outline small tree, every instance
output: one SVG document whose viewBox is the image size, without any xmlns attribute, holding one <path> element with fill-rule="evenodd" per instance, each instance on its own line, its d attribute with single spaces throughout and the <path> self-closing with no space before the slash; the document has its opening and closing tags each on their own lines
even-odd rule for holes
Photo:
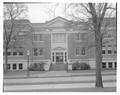
<svg viewBox="0 0 120 95">
<path fill-rule="evenodd" d="M 4 22 L 3 26 L 4 32 L 4 50 L 5 60 L 4 69 L 5 73 L 7 73 L 7 69 L 8 57 L 7 53 L 9 48 L 15 47 L 14 46 L 14 44 L 17 40 L 17 35 L 18 37 L 17 33 L 18 35 L 17 31 L 15 31 L 16 24 L 15 26 L 15 24 L 16 20 L 20 19 L 26 16 L 25 14 L 27 10 L 27 7 L 25 5 L 16 3 L 4 3 L 4 11 L 3 9 L 4 17 Z"/>
</svg>

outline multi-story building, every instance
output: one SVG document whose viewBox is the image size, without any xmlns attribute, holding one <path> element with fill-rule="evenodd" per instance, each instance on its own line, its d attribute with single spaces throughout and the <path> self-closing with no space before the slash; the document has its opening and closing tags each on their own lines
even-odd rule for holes
<svg viewBox="0 0 120 95">
<path fill-rule="evenodd" d="M 67 64 L 68 70 L 72 70 L 72 64 L 77 61 L 81 63 L 85 63 L 90 65 L 93 70 L 95 67 L 95 55 L 94 36 L 94 32 L 92 31 L 87 23 L 79 22 L 79 23 L 71 21 L 68 20 L 61 17 L 57 17 L 53 19 L 44 23 L 31 23 L 27 20 L 17 20 L 16 23 L 16 30 L 19 34 L 18 33 L 19 41 L 15 44 L 18 48 L 13 48 L 8 51 L 8 69 L 11 70 L 26 70 L 28 66 L 28 62 L 29 60 L 29 65 L 31 64 L 43 62 L 47 63 L 44 66 L 46 70 L 56 70 L 61 69 L 63 70 L 67 68 L 62 68 L 66 66 Z M 103 42 L 104 42 L 103 47 L 103 52 L 102 50 L 103 55 L 103 59 L 102 68 L 110 68 L 115 69 L 117 65 L 117 58 L 116 60 L 117 55 L 116 30 L 116 21 L 111 18 L 105 18 L 104 23 L 108 21 L 110 21 L 110 22 L 109 26 L 108 24 L 105 29 L 103 28 L 104 31 L 108 31 L 105 34 Z M 51 67 L 55 67 L 51 69 L 50 69 Z"/>
</svg>

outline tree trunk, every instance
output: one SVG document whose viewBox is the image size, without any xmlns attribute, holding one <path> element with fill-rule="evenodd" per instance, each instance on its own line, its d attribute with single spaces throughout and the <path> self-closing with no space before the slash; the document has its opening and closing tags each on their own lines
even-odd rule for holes
<svg viewBox="0 0 120 95">
<path fill-rule="evenodd" d="M 7 73 L 7 69 L 8 57 L 7 52 L 8 50 L 6 46 L 5 48 L 5 58 L 4 69 L 4 73 Z"/>
<path fill-rule="evenodd" d="M 101 33 L 99 28 L 98 27 L 96 33 L 95 31 L 95 36 L 96 50 L 96 87 L 98 87 L 103 88 L 103 84 L 102 79 L 101 71 L 102 57 L 102 40 Z"/>
</svg>

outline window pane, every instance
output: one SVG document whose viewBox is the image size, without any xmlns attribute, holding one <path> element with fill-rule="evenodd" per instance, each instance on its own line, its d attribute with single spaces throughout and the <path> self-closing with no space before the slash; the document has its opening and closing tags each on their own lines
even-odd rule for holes
<svg viewBox="0 0 120 95">
<path fill-rule="evenodd" d="M 78 46 L 76 49 L 76 55 L 80 55 L 80 48 Z"/>
<path fill-rule="evenodd" d="M 43 39 L 42 34 L 39 34 L 39 40 L 42 41 Z"/>
<path fill-rule="evenodd" d="M 109 62 L 108 65 L 109 68 L 112 68 L 112 62 Z"/>
<path fill-rule="evenodd" d="M 10 56 L 11 54 L 11 52 L 7 52 L 7 55 Z"/>
<path fill-rule="evenodd" d="M 102 68 L 106 68 L 106 63 L 104 61 L 102 64 Z"/>
<path fill-rule="evenodd" d="M 81 38 L 81 40 L 85 40 L 86 33 L 82 33 Z"/>
<path fill-rule="evenodd" d="M 43 55 L 43 48 L 39 48 L 39 55 Z"/>
<path fill-rule="evenodd" d="M 23 55 L 23 52 L 19 52 L 19 55 Z"/>
<path fill-rule="evenodd" d="M 80 40 L 81 36 L 81 34 L 79 33 L 76 34 L 76 39 L 79 40 Z"/>
<path fill-rule="evenodd" d="M 105 54 L 105 50 L 102 50 L 102 54 Z"/>
<path fill-rule="evenodd" d="M 116 52 L 118 51 L 114 50 L 114 54 L 118 53 Z"/>
<path fill-rule="evenodd" d="M 33 40 L 36 41 L 38 40 L 37 35 L 38 34 L 33 34 Z"/>
<path fill-rule="evenodd" d="M 34 48 L 34 56 L 38 56 L 38 52 L 37 54 L 38 50 L 37 48 Z"/>
<path fill-rule="evenodd" d="M 82 55 L 85 55 L 85 48 L 83 46 L 82 51 Z"/>
<path fill-rule="evenodd" d="M 17 56 L 17 52 L 13 52 L 14 57 L 16 54 Z"/>
<path fill-rule="evenodd" d="M 13 70 L 17 69 L 16 68 L 16 64 L 13 64 Z"/>
<path fill-rule="evenodd" d="M 19 69 L 23 69 L 23 64 L 19 64 Z"/>
<path fill-rule="evenodd" d="M 53 34 L 52 37 L 52 42 L 57 43 L 66 43 L 66 34 L 62 33 L 56 33 L 58 34 Z"/>
<path fill-rule="evenodd" d="M 108 54 L 111 54 L 113 52 L 110 50 L 108 50 Z"/>
<path fill-rule="evenodd" d="M 10 70 L 10 64 L 7 64 L 7 69 Z"/>
<path fill-rule="evenodd" d="M 115 68 L 117 68 L 117 62 L 113 63 L 115 64 Z"/>
</svg>

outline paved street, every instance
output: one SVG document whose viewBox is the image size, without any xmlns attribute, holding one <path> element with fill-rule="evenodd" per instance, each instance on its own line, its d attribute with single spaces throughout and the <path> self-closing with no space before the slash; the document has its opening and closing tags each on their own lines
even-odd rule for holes
<svg viewBox="0 0 120 95">
<path fill-rule="evenodd" d="M 9 76 L 5 76 L 4 79 L 4 91 L 85 91 L 85 89 L 89 91 L 91 89 L 95 88 L 95 73 L 93 72 L 81 72 L 77 73 L 69 72 L 69 73 L 65 71 L 52 71 L 48 72 L 39 74 L 31 74 L 29 78 L 25 77 L 24 77 L 21 75 L 16 77 L 12 75 L 11 77 Z M 108 72 L 102 72 L 103 78 L 103 83 L 105 88 L 103 88 L 108 90 L 106 91 L 115 91 L 116 85 L 116 73 L 115 71 L 112 71 Z M 107 89 L 110 88 L 111 90 Z"/>
</svg>

